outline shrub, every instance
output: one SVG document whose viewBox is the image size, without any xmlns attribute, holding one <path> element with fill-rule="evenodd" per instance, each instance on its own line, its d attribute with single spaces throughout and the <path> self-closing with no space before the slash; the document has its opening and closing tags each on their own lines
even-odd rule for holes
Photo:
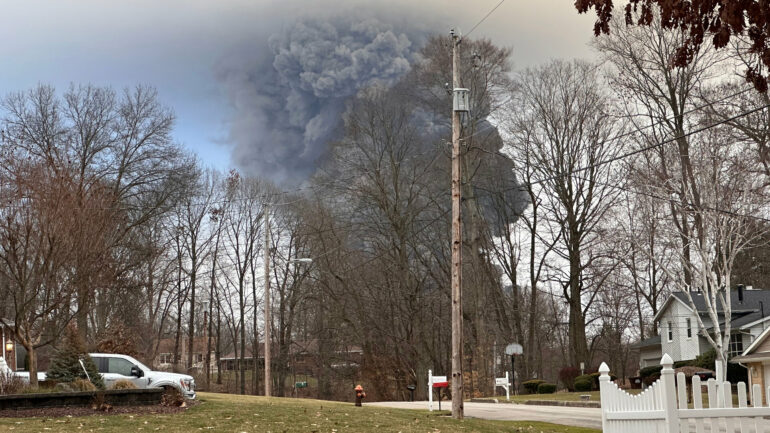
<svg viewBox="0 0 770 433">
<path fill-rule="evenodd" d="M 716 350 L 712 348 L 700 355 L 694 360 L 692 365 L 695 366 L 706 369 L 715 370 Z"/>
<path fill-rule="evenodd" d="M 47 380 L 63 383 L 69 383 L 77 380 L 90 378 L 91 383 L 98 389 L 104 389 L 104 384 L 101 376 L 91 358 L 88 354 L 86 350 L 85 344 L 77 333 L 77 329 L 73 326 L 67 326 L 64 337 L 51 360 L 49 368 L 47 372 Z M 84 365 L 88 375 L 83 370 Z M 79 361 L 83 360 L 83 366 Z"/>
<path fill-rule="evenodd" d="M 165 387 L 164 392 L 161 399 L 161 405 L 165 406 L 174 407 L 180 407 L 185 405 L 185 398 L 177 388 L 171 387 Z"/>
<path fill-rule="evenodd" d="M 580 374 L 580 370 L 575 367 L 563 367 L 559 372 L 559 379 L 564 386 L 570 391 L 574 391 L 574 381 Z"/>
<path fill-rule="evenodd" d="M 577 377 L 574 382 L 574 387 L 575 391 L 580 392 L 590 392 L 593 388 L 593 378 L 589 375 L 583 375 Z"/>
<path fill-rule="evenodd" d="M 526 381 L 522 383 L 522 386 L 526 389 L 529 394 L 533 394 L 537 393 L 537 389 L 540 384 L 545 383 L 545 381 L 537 379 L 533 379 L 533 380 Z"/>
<path fill-rule="evenodd" d="M 651 385 L 660 378 L 660 373 L 658 372 L 659 373 L 654 373 L 642 378 L 644 384 L 648 386 Z"/>
<path fill-rule="evenodd" d="M 24 388 L 25 384 L 21 379 L 10 372 L 4 372 L 0 374 L 0 395 L 4 395 L 17 394 Z"/>
<path fill-rule="evenodd" d="M 73 391 L 85 392 L 86 391 L 96 391 L 97 387 L 90 381 L 86 379 L 77 379 L 67 384 Z"/>
<path fill-rule="evenodd" d="M 557 388 L 555 384 L 546 383 L 542 383 L 538 385 L 537 392 L 539 394 L 550 394 L 555 393 L 556 389 Z"/>
<path fill-rule="evenodd" d="M 113 389 L 117 390 L 138 389 L 138 388 L 133 382 L 126 380 L 119 380 L 117 381 L 116 381 L 112 388 Z"/>
<path fill-rule="evenodd" d="M 696 360 L 687 360 L 683 361 L 678 361 L 673 364 L 673 368 L 675 369 L 688 366 L 694 366 L 698 367 L 697 362 Z M 701 367 L 699 368 L 703 368 L 705 367 Z"/>
<path fill-rule="evenodd" d="M 662 369 L 662 366 L 650 366 L 652 367 L 647 367 L 640 369 L 639 374 L 639 376 L 643 379 L 651 375 L 655 374 L 659 374 Z"/>
</svg>

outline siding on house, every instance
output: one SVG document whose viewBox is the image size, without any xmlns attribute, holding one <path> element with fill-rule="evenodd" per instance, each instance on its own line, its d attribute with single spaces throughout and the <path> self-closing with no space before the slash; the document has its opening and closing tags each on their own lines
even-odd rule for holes
<svg viewBox="0 0 770 433">
<path fill-rule="evenodd" d="M 647 347 L 640 349 L 640 368 L 644 368 L 652 366 L 658 366 L 662 357 L 661 345 Z"/>
<path fill-rule="evenodd" d="M 669 307 L 660 318 L 659 327 L 661 334 L 661 347 L 662 353 L 667 353 L 674 361 L 678 361 L 695 359 L 700 353 L 700 349 L 699 338 L 697 334 L 697 319 L 693 313 L 684 305 L 680 302 L 676 301 L 671 303 Z M 690 318 L 692 336 L 687 338 L 687 319 Z M 669 323 L 671 323 L 672 337 L 672 341 L 669 341 Z"/>
<path fill-rule="evenodd" d="M 770 352 L 770 338 L 766 338 L 763 342 L 761 342 L 753 352 L 756 353 L 766 352 Z"/>
</svg>

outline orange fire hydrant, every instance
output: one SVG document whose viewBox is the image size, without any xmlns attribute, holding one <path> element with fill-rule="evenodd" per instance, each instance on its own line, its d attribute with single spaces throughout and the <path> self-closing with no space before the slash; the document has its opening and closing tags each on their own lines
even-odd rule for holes
<svg viewBox="0 0 770 433">
<path fill-rule="evenodd" d="M 366 396 L 362 386 L 360 384 L 355 387 L 356 398 L 355 405 L 359 407 L 362 406 L 362 401 Z"/>
</svg>

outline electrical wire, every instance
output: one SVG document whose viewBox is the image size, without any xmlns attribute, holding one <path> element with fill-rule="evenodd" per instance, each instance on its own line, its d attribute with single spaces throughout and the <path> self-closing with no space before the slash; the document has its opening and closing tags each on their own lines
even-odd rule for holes
<svg viewBox="0 0 770 433">
<path fill-rule="evenodd" d="M 494 7 L 478 22 L 474 25 L 471 29 L 464 37 L 468 36 L 477 28 L 502 5 L 505 1 L 506 0 L 502 0 Z"/>
</svg>

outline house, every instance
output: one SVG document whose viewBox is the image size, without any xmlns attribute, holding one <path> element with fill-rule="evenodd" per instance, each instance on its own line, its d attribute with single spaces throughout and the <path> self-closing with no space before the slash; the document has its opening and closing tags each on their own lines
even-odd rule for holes
<svg viewBox="0 0 770 433">
<path fill-rule="evenodd" d="M 686 293 L 676 291 L 667 299 L 654 318 L 660 334 L 631 346 L 640 353 L 640 368 L 658 365 L 663 354 L 667 353 L 675 362 L 695 359 L 699 355 L 708 351 L 712 348 L 708 341 L 699 330 L 698 317 L 702 320 L 707 332 L 711 332 L 712 323 L 707 311 L 702 292 L 691 292 L 696 309 L 692 308 Z M 730 292 L 732 311 L 731 318 L 731 336 L 728 352 L 729 357 L 741 355 L 770 325 L 770 290 L 759 290 L 740 286 Z M 719 311 L 720 328 L 724 329 L 725 320 L 724 313 Z"/>
<path fill-rule="evenodd" d="M 742 354 L 731 359 L 730 362 L 737 363 L 746 367 L 749 372 L 749 389 L 752 389 L 754 384 L 758 384 L 764 391 L 770 384 L 770 325 L 752 342 Z M 769 394 L 766 398 L 770 398 Z"/>
<path fill-rule="evenodd" d="M 173 371 L 174 363 L 174 355 L 176 343 L 176 338 L 163 338 L 158 343 L 157 356 L 149 362 L 161 370 Z M 208 345 L 208 337 L 195 337 L 193 340 L 193 346 L 192 369 L 204 371 L 205 367 L 205 356 Z M 190 350 L 188 337 L 184 336 L 180 338 L 179 345 L 180 354 L 179 361 L 182 365 L 186 364 Z M 210 370 L 212 374 L 217 372 L 214 349 L 216 346 L 216 340 L 212 339 L 211 363 Z"/>
<path fill-rule="evenodd" d="M 292 341 L 289 346 L 288 353 L 288 368 L 299 374 L 315 374 L 319 367 L 320 346 L 317 339 L 302 341 Z M 324 354 L 332 369 L 359 369 L 363 356 L 363 349 L 358 346 L 350 346 L 330 350 Z M 232 352 L 221 358 L 221 367 L 223 371 L 235 370 L 239 367 L 240 354 Z M 244 359 L 245 369 L 253 369 L 253 354 L 251 346 L 247 346 Z M 264 343 L 258 343 L 257 361 L 259 368 L 264 368 Z M 274 366 L 278 359 L 280 346 L 276 343 L 272 344 L 272 361 Z"/>
<path fill-rule="evenodd" d="M 6 320 L 5 321 L 0 321 L 0 333 L 2 336 L 2 353 L 0 357 L 4 358 L 5 363 L 12 371 L 16 371 L 19 364 L 18 359 L 17 359 L 20 354 L 18 349 L 22 347 L 18 345 L 14 342 L 12 330 L 10 328 L 14 324 Z M 23 356 L 21 364 L 23 366 Z M 3 322 L 5 322 L 8 326 L 4 325 Z"/>
</svg>

